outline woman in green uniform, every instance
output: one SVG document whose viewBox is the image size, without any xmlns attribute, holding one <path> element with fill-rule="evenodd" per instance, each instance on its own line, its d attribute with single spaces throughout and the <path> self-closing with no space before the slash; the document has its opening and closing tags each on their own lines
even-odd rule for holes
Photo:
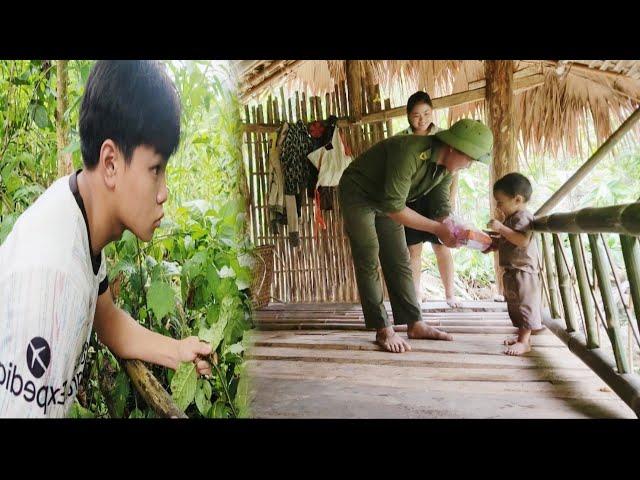
<svg viewBox="0 0 640 480">
<path fill-rule="evenodd" d="M 377 268 L 379 258 L 387 286 L 395 324 L 407 324 L 409 338 L 422 338 L 452 340 L 452 336 L 426 325 L 422 318 L 414 287 L 403 226 L 435 234 L 445 246 L 455 247 L 455 240 L 445 224 L 426 218 L 405 205 L 431 191 L 457 171 L 469 167 L 473 161 L 488 163 L 494 139 L 489 129 L 479 121 L 464 119 L 433 136 L 408 135 L 391 137 L 376 144 L 353 161 L 344 172 L 339 185 L 339 197 L 345 228 L 350 241 L 360 299 L 367 327 L 376 329 L 376 342 L 387 351 L 400 353 L 411 349 L 409 344 L 394 332 L 383 303 L 383 292 Z"/>
</svg>

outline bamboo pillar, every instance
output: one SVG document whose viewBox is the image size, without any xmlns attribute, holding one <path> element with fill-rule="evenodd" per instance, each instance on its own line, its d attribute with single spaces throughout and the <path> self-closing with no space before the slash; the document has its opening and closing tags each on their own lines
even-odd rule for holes
<svg viewBox="0 0 640 480">
<path fill-rule="evenodd" d="M 579 288 L 582 308 L 586 326 L 587 348 L 591 349 L 599 347 L 599 337 L 595 311 L 593 303 L 585 265 L 580 242 L 577 234 L 568 234 Z"/>
<path fill-rule="evenodd" d="M 361 118 L 363 114 L 362 89 L 362 74 L 361 61 L 355 60 L 346 60 L 345 65 L 347 81 L 346 87 L 348 95 L 349 115 L 352 122 L 358 122 Z M 354 143 L 352 146 L 354 157 L 360 154 L 363 142 L 362 130 L 359 125 L 353 125 Z"/>
<path fill-rule="evenodd" d="M 492 186 L 497 180 L 506 174 L 517 170 L 513 113 L 514 106 L 513 85 L 513 78 L 514 64 L 513 60 L 486 60 L 484 64 L 486 81 L 485 94 L 485 108 L 488 125 L 492 132 L 494 139 L 489 191 L 492 192 Z M 502 270 L 498 264 L 498 258 L 495 254 L 494 261 L 496 276 L 496 284 L 500 293 L 503 293 L 502 278 Z M 490 194 L 491 215 L 499 220 L 503 220 L 503 216 L 496 210 L 494 196 Z"/>
<path fill-rule="evenodd" d="M 552 234 L 554 251 L 557 272 L 558 272 L 560 296 L 561 296 L 567 332 L 574 332 L 578 330 L 575 311 L 573 307 L 573 302 L 571 296 L 571 291 L 572 287 L 569 273 L 567 267 L 564 262 L 564 256 L 562 251 L 563 247 L 557 234 Z"/>
<path fill-rule="evenodd" d="M 64 117 L 67 107 L 68 64 L 68 60 L 56 60 L 57 78 L 57 85 L 56 126 L 58 169 L 58 176 L 64 176 L 73 172 L 72 153 L 64 153 L 63 150 L 67 147 L 69 127 L 68 122 Z"/>
<path fill-rule="evenodd" d="M 618 373 L 630 373 L 628 359 L 624 351 L 624 346 L 620 332 L 620 328 L 610 283 L 610 273 L 600 247 L 597 234 L 589 234 L 588 236 L 592 255 L 593 263 L 595 267 L 604 308 L 607 325 L 607 330 L 614 352 Z"/>
<path fill-rule="evenodd" d="M 547 284 L 550 301 L 550 307 L 552 318 L 560 318 L 560 314 L 559 301 L 557 291 L 557 287 L 556 274 L 553 267 L 553 263 L 551 253 L 551 246 L 549 245 L 549 241 L 545 234 L 540 234 L 543 248 L 543 255 L 547 280 Z"/>
<path fill-rule="evenodd" d="M 621 245 L 625 263 L 627 275 L 629 282 L 630 290 L 633 303 L 633 307 L 639 330 L 640 330 L 640 248 L 638 244 L 638 239 L 635 237 L 624 235 L 620 236 Z"/>
</svg>

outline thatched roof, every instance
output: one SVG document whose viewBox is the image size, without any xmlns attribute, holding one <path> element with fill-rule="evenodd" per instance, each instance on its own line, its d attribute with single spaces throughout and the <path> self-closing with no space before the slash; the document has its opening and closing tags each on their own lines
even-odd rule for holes
<svg viewBox="0 0 640 480">
<path fill-rule="evenodd" d="M 622 60 L 564 60 L 558 61 L 522 60 L 516 62 L 516 78 L 536 74 L 542 74 L 544 81 L 536 87 L 516 93 L 515 123 L 518 129 L 518 137 L 524 150 L 529 151 L 556 153 L 563 147 L 570 154 L 586 154 L 579 150 L 584 143 L 580 138 L 588 138 L 593 142 L 602 143 L 622 121 L 640 105 L 640 61 Z M 393 88 L 402 92 L 404 98 L 417 89 L 427 90 L 433 98 L 483 87 L 484 65 L 482 61 L 466 60 L 376 60 L 366 62 L 370 74 L 369 82 L 376 83 L 387 93 Z M 301 89 L 317 96 L 333 90 L 335 84 L 345 80 L 345 62 L 340 60 L 266 60 L 235 62 L 240 81 L 239 89 L 242 100 L 247 103 L 284 85 L 288 90 Z M 484 117 L 484 100 L 449 108 L 449 122 L 464 116 Z M 640 139 L 640 126 L 633 131 Z M 402 101 L 392 102 L 392 106 L 402 105 Z M 590 131 L 591 124 L 595 132 Z"/>
</svg>

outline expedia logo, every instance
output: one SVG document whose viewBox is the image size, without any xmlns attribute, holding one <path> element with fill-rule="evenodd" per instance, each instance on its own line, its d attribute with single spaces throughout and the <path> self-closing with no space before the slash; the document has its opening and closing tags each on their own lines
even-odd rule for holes
<svg viewBox="0 0 640 480">
<path fill-rule="evenodd" d="M 41 384 L 36 380 L 35 382 L 31 380 L 25 370 L 21 370 L 19 366 L 10 361 L 7 363 L 0 359 L 0 397 L 6 393 L 22 399 L 29 404 L 34 404 L 41 409 L 45 415 L 58 405 L 67 405 L 76 395 L 83 378 L 83 372 L 89 345 L 89 340 L 83 346 L 82 350 L 75 364 L 72 377 L 58 385 Z M 35 337 L 28 344 L 26 357 L 28 370 L 37 379 L 43 376 L 51 361 L 51 350 L 48 343 L 42 337 Z M 30 407 L 24 405 L 25 413 Z"/>
<path fill-rule="evenodd" d="M 41 378 L 48 367 L 51 359 L 51 350 L 46 340 L 41 337 L 35 337 L 30 342 L 27 349 L 27 365 L 30 371 L 35 378 Z"/>
</svg>

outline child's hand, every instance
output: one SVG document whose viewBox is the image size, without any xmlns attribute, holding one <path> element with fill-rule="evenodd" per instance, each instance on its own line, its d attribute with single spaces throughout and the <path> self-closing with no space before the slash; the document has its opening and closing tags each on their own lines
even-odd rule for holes
<svg viewBox="0 0 640 480">
<path fill-rule="evenodd" d="M 504 226 L 501 222 L 495 219 L 491 219 L 487 224 L 487 227 L 492 230 L 499 234 L 501 234 L 502 229 Z"/>
<path fill-rule="evenodd" d="M 499 237 L 493 236 L 491 236 L 492 242 L 490 246 L 486 249 L 482 251 L 483 254 L 487 254 L 493 252 L 498 251 L 499 247 Z"/>
<path fill-rule="evenodd" d="M 201 341 L 195 336 L 191 336 L 178 341 L 178 357 L 181 362 L 195 362 L 198 374 L 203 375 L 211 375 L 211 368 L 210 363 L 200 357 L 211 355 L 211 347 L 208 343 Z"/>
</svg>

